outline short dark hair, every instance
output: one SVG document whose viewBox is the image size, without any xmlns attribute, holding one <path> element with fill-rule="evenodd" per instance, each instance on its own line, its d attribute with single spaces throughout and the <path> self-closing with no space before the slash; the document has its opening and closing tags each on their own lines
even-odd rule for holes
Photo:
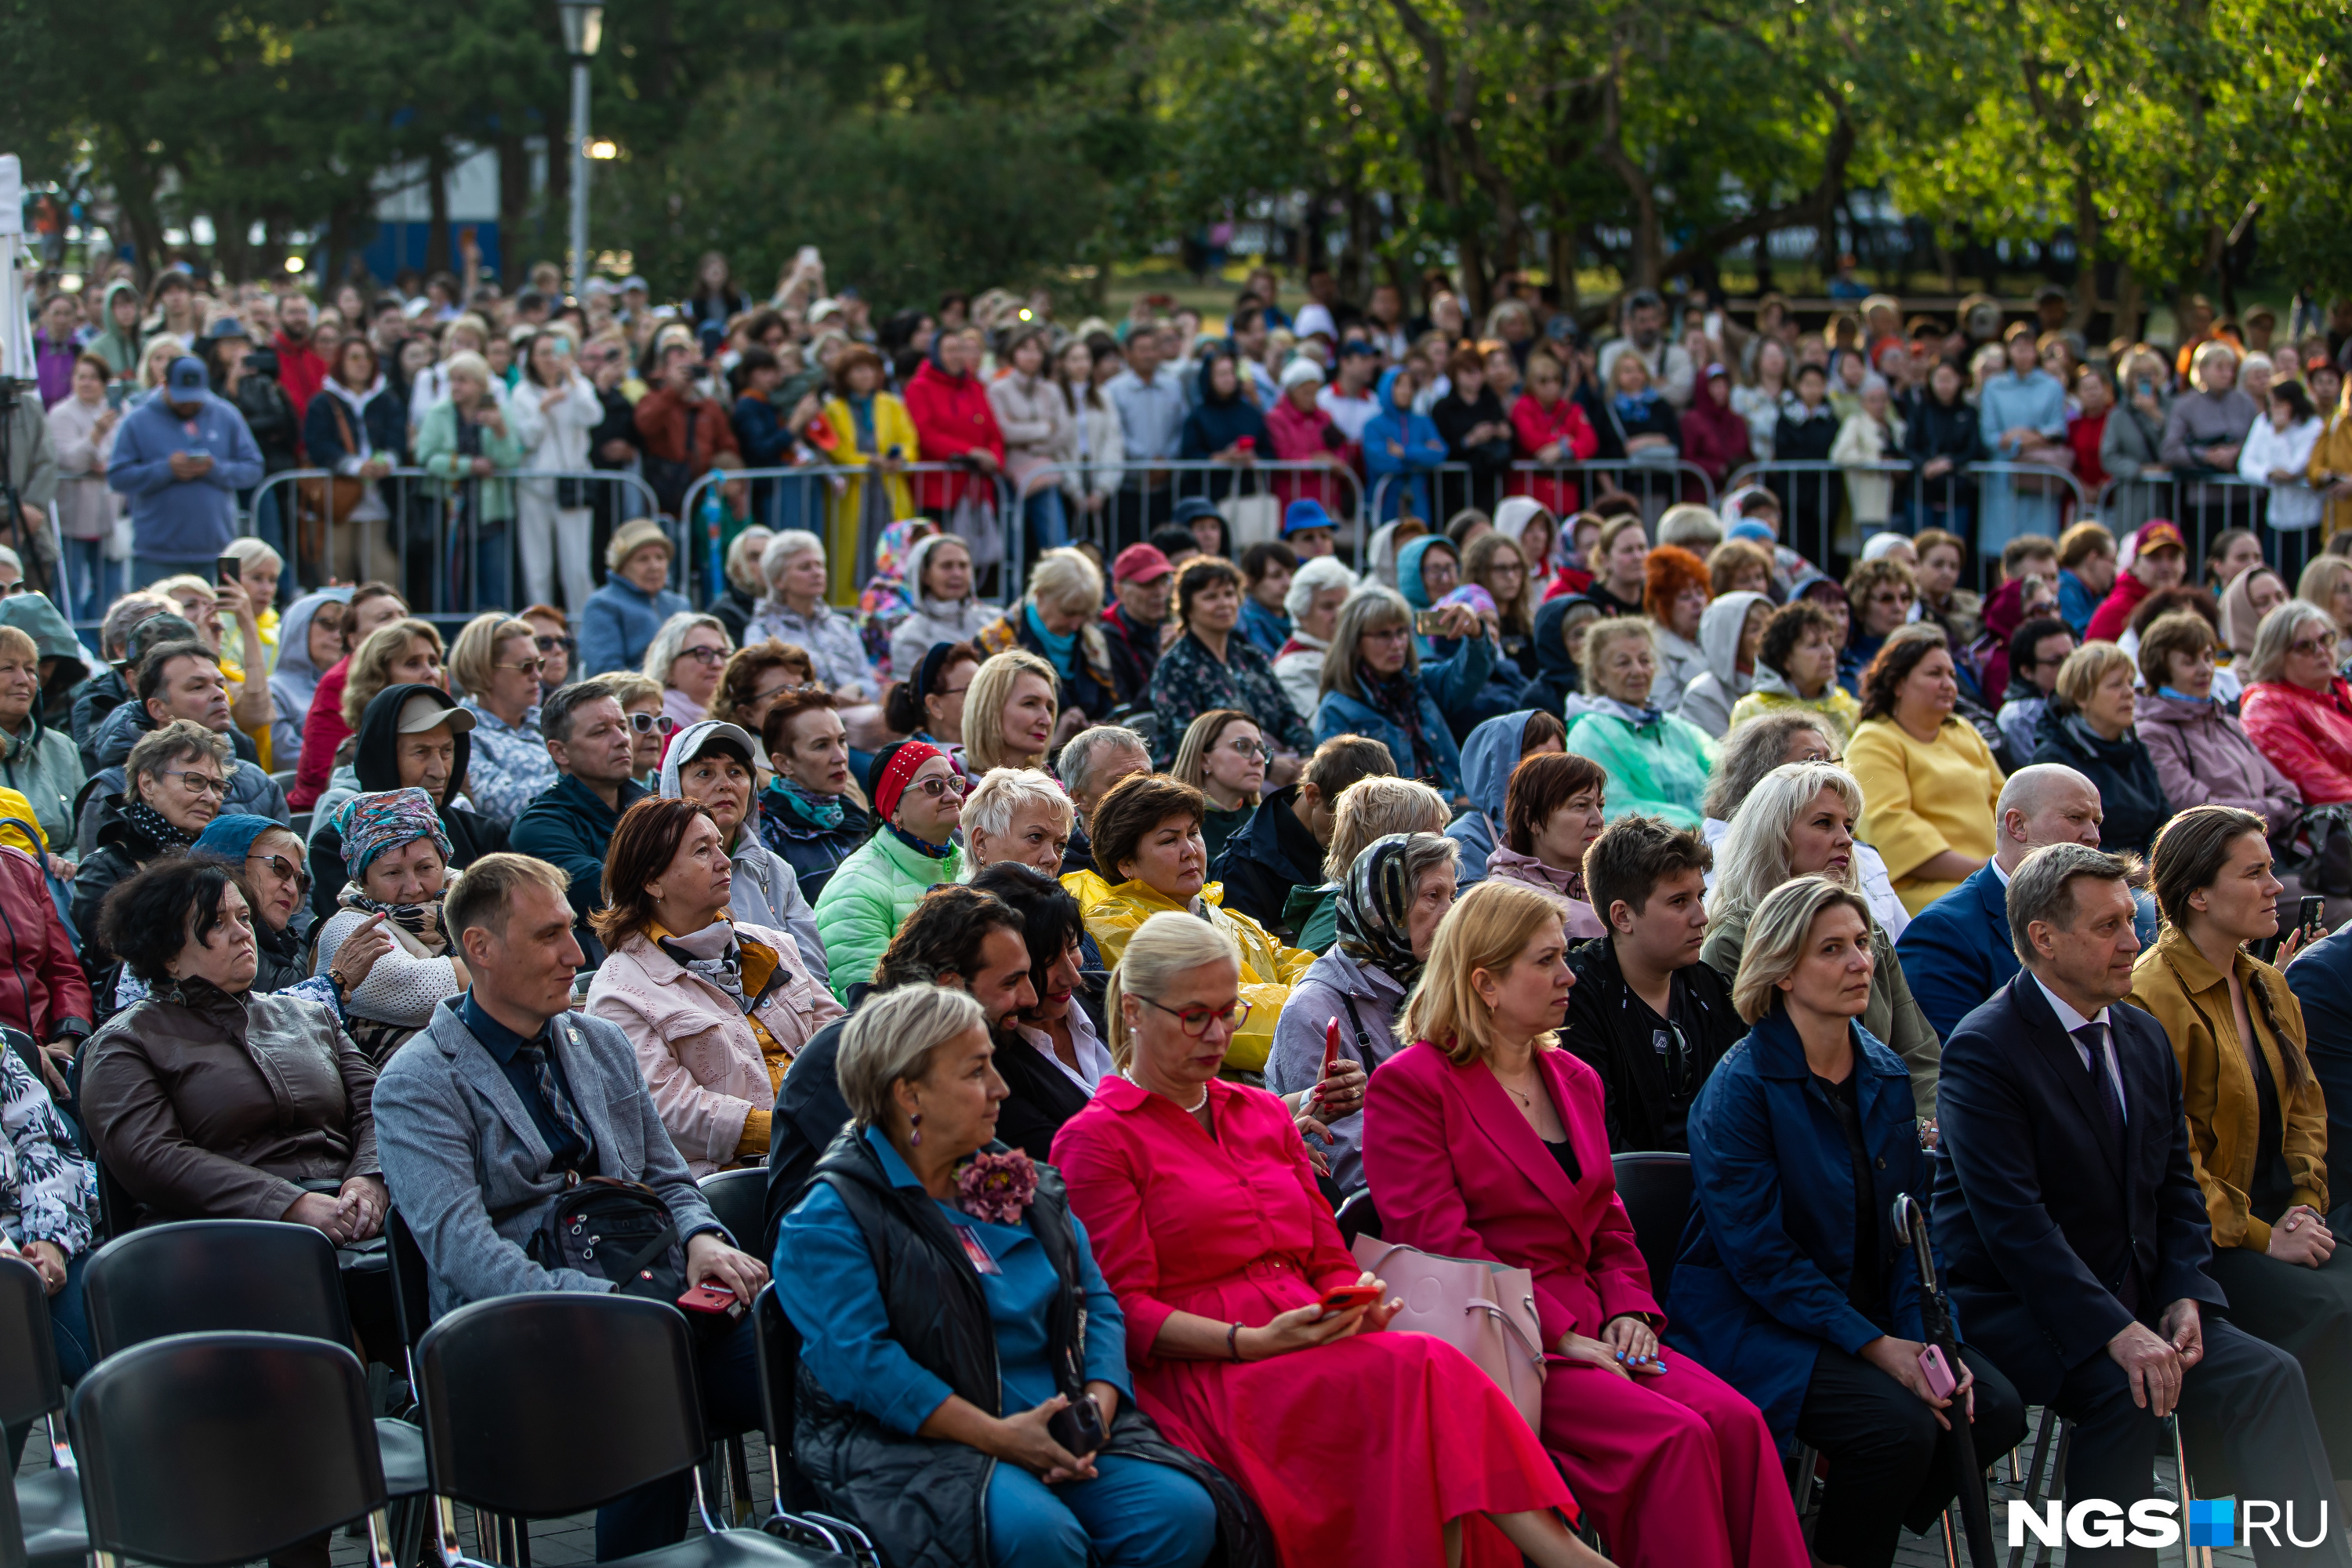
<svg viewBox="0 0 2352 1568">
<path fill-rule="evenodd" d="M 1862 680 L 1863 691 L 1860 718 L 1864 721 L 1894 714 L 1898 689 L 1932 651 L 1949 649 L 1948 638 L 1941 626 L 1932 622 L 1917 622 L 1899 627 L 1890 634 L 1864 672 Z"/>
<path fill-rule="evenodd" d="M 1198 542 L 1188 528 L 1171 523 L 1162 525 L 1153 531 L 1149 542 L 1173 560 L 1175 552 L 1186 552 L 1195 554 L 1200 553 Z"/>
<path fill-rule="evenodd" d="M 162 644 L 149 649 L 140 664 L 136 679 L 136 694 L 142 708 L 163 690 L 164 667 L 173 659 L 184 657 L 196 657 L 219 664 L 221 657 L 205 642 L 192 639 L 183 639 Z"/>
<path fill-rule="evenodd" d="M 976 890 L 995 897 L 1022 918 L 1024 940 L 1029 954 L 1033 984 L 1042 999 L 1045 972 L 1061 957 L 1071 942 L 1084 936 L 1083 916 L 1077 900 L 1055 879 L 1018 861 L 1000 861 L 984 868 L 969 885 Z"/>
<path fill-rule="evenodd" d="M 785 729 L 792 720 L 808 711 L 837 709 L 840 705 L 832 693 L 822 689 L 803 686 L 791 689 L 779 696 L 762 721 L 761 743 L 771 759 L 782 745 Z"/>
<path fill-rule="evenodd" d="M 876 964 L 871 979 L 877 991 L 920 984 L 936 984 L 948 973 L 968 980 L 981 968 L 980 953 L 989 931 L 1003 929 L 1021 935 L 1026 927 L 1023 916 L 999 898 L 969 886 L 950 884 L 934 888 L 917 904 Z"/>
<path fill-rule="evenodd" d="M 1118 868 L 1124 861 L 1133 858 L 1143 837 L 1169 817 L 1189 815 L 1197 825 L 1203 820 L 1203 795 L 1200 790 L 1165 774 L 1144 773 L 1123 778 L 1097 802 L 1089 816 L 1088 828 L 1093 858 L 1098 874 L 1114 885 L 1127 879 Z"/>
<path fill-rule="evenodd" d="M 1339 734 L 1319 743 L 1302 769 L 1301 781 L 1313 784 L 1325 802 L 1334 808 L 1340 792 L 1365 777 L 1395 775 L 1394 759 L 1383 741 L 1359 735 Z"/>
<path fill-rule="evenodd" d="M 2193 658 L 2202 650 L 2219 646 L 2215 629 L 2201 616 L 2189 610 L 2175 609 L 2143 628 L 2137 656 L 2139 671 L 2147 689 L 2152 692 L 2168 684 L 2170 655 L 2178 653 Z"/>
<path fill-rule="evenodd" d="M 445 897 L 442 923 L 453 945 L 462 952 L 464 931 L 479 927 L 503 937 L 513 890 L 527 883 L 537 883 L 562 900 L 569 898 L 569 879 L 559 868 L 533 857 L 511 851 L 500 851 L 472 860 Z"/>
<path fill-rule="evenodd" d="M 1184 563 L 1176 574 L 1176 592 L 1179 621 L 1189 626 L 1192 604 L 1201 593 L 1217 583 L 1228 583 L 1239 593 L 1244 585 L 1241 572 L 1230 562 L 1217 556 L 1197 555 Z"/>
<path fill-rule="evenodd" d="M 1248 546 L 1240 556 L 1240 564 L 1248 584 L 1255 585 L 1265 578 L 1270 565 L 1277 565 L 1285 571 L 1296 573 L 1298 563 L 1297 553 L 1291 546 L 1277 541 L 1264 541 Z"/>
<path fill-rule="evenodd" d="M 546 695 L 541 703 L 541 731 L 543 738 L 560 744 L 570 744 L 574 728 L 574 716 L 578 709 L 593 701 L 614 699 L 614 691 L 592 679 L 583 679 L 571 682 Z"/>
<path fill-rule="evenodd" d="M 1834 636 L 1836 622 L 1822 605 L 1811 600 L 1799 599 L 1776 608 L 1768 619 L 1759 645 L 1757 658 L 1759 665 L 1785 675 L 1786 663 L 1809 631 L 1816 629 Z"/>
<path fill-rule="evenodd" d="M 1585 852 L 1584 876 L 1591 904 L 1605 924 L 1610 922 L 1609 910 L 1622 900 L 1638 915 L 1661 880 L 1694 869 L 1703 872 L 1713 867 L 1712 851 L 1696 830 L 1678 828 L 1660 818 L 1631 814 L 1609 824 Z"/>
<path fill-rule="evenodd" d="M 1606 788 L 1607 774 L 1601 765 L 1580 754 L 1543 753 L 1520 760 L 1507 778 L 1505 809 L 1505 831 L 1510 848 L 1523 856 L 1534 853 L 1534 840 L 1555 812 L 1582 791 Z"/>
<path fill-rule="evenodd" d="M 2175 613 L 2189 612 L 2197 615 L 2218 636 L 2220 620 L 2218 603 L 2211 589 L 2197 584 L 2186 582 L 2149 594 L 2131 614 L 2128 628 L 2143 637 L 2158 619 Z"/>
<path fill-rule="evenodd" d="M 1564 742 L 1566 734 L 1565 725 L 1560 718 L 1545 710 L 1538 709 L 1530 712 L 1523 727 L 1520 742 L 1520 758 L 1526 759 L 1538 748 L 1550 742 Z"/>
<path fill-rule="evenodd" d="M 106 897 L 99 915 L 98 942 L 150 985 L 161 985 L 168 979 L 168 966 L 192 930 L 198 942 L 209 946 L 211 934 L 220 924 L 223 890 L 234 886 L 251 906 L 253 900 L 239 869 L 209 857 L 175 856 L 157 860 L 117 885 Z"/>
<path fill-rule="evenodd" d="M 2030 618 L 2020 625 L 2011 635 L 2008 647 L 2010 667 L 2013 677 L 2034 665 L 2036 647 L 2043 638 L 2063 634 L 2073 638 L 2075 634 L 2071 625 L 2057 616 L 2042 616 Z"/>
<path fill-rule="evenodd" d="M 637 801 L 620 816 L 609 841 L 602 878 L 603 906 L 589 917 L 589 924 L 608 949 L 616 948 L 624 939 L 646 930 L 656 919 L 653 901 L 645 886 L 666 871 L 685 841 L 696 816 L 710 815 L 701 803 L 678 798 L 647 796 Z"/>
</svg>

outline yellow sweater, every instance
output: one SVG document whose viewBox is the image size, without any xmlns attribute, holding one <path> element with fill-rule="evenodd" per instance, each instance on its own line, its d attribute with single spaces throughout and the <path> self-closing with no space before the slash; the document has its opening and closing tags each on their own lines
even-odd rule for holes
<svg viewBox="0 0 2352 1568">
<path fill-rule="evenodd" d="M 1981 863 L 1995 853 L 1996 803 L 2005 780 L 1981 737 L 1964 721 L 1947 717 L 1932 743 L 1920 742 L 1888 717 L 1862 721 L 1846 749 L 1845 764 L 1862 788 L 1864 804 L 1860 834 L 1885 859 L 1895 893 L 1912 915 L 1958 886 L 1958 879 L 1927 879 L 1914 875 L 1917 868 L 1948 849 Z"/>
</svg>

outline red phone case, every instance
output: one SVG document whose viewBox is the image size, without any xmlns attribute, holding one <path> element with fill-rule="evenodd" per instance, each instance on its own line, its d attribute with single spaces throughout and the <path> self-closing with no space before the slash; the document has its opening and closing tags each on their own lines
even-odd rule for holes
<svg viewBox="0 0 2352 1568">
<path fill-rule="evenodd" d="M 1324 1293 L 1320 1304 L 1323 1310 L 1321 1316 L 1327 1318 L 1360 1307 L 1374 1304 L 1380 1300 L 1380 1289 L 1376 1286 L 1358 1284 L 1335 1288 Z"/>
<path fill-rule="evenodd" d="M 738 1310 L 737 1298 L 731 1290 L 706 1284 L 692 1286 L 677 1300 L 677 1305 L 683 1310 L 712 1314 L 724 1314 Z"/>
</svg>

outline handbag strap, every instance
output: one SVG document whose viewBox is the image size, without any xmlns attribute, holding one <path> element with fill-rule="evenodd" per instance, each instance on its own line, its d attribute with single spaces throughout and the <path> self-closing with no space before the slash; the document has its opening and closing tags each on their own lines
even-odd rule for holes
<svg viewBox="0 0 2352 1568">
<path fill-rule="evenodd" d="M 1465 1315 L 1480 1310 L 1486 1311 L 1505 1327 L 1528 1357 L 1540 1377 L 1549 1375 L 1541 1347 L 1529 1340 L 1525 1331 L 1500 1304 L 1487 1300 L 1473 1300 L 1463 1306 Z M 1367 1268 L 1377 1277 L 1391 1258 L 1401 1252 L 1427 1257 L 1432 1256 L 1420 1248 L 1401 1243 L 1390 1245 Z M 1531 1297 L 1523 1302 L 1531 1317 L 1538 1316 Z"/>
<path fill-rule="evenodd" d="M 353 434 L 345 407 L 341 398 L 329 394 L 331 411 L 347 455 L 354 455 L 357 449 L 357 441 Z"/>
</svg>

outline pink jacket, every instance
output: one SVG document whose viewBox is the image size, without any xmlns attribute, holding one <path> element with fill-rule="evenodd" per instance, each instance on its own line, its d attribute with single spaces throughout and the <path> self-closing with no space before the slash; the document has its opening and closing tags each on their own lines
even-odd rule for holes
<svg viewBox="0 0 2352 1568">
<path fill-rule="evenodd" d="M 1561 909 L 1565 931 L 1570 941 L 1579 942 L 1607 935 L 1609 931 L 1588 900 L 1570 893 L 1568 875 L 1545 865 L 1534 856 L 1520 854 L 1506 845 L 1496 845 L 1487 858 L 1487 878 L 1511 880 L 1533 888 Z"/>
<path fill-rule="evenodd" d="M 1425 1040 L 1383 1062 L 1368 1086 L 1363 1132 L 1363 1163 L 1383 1226 L 1382 1239 L 1452 1258 L 1486 1259 L 1532 1271 L 1547 1346 L 1570 1331 L 1591 1337 L 1613 1316 L 1632 1311 L 1661 1316 L 1627 1214 L 1616 1193 L 1604 1116 L 1604 1088 L 1594 1070 L 1565 1049 L 1538 1050 L 1582 1175 L 1573 1184 L 1483 1061 L 1459 1068 Z"/>
<path fill-rule="evenodd" d="M 730 997 L 694 974 L 641 933 L 624 940 L 595 973 L 585 1010 L 621 1027 L 633 1046 L 661 1121 L 697 1179 L 733 1162 L 751 1112 L 770 1113 L 775 1095 L 756 1034 Z M 764 948 L 774 961 L 777 977 L 752 1011 L 779 1043 L 794 1052 L 844 1010 L 825 986 L 811 979 L 790 935 L 761 927 L 739 923 L 736 933 L 749 959 Z"/>
</svg>

